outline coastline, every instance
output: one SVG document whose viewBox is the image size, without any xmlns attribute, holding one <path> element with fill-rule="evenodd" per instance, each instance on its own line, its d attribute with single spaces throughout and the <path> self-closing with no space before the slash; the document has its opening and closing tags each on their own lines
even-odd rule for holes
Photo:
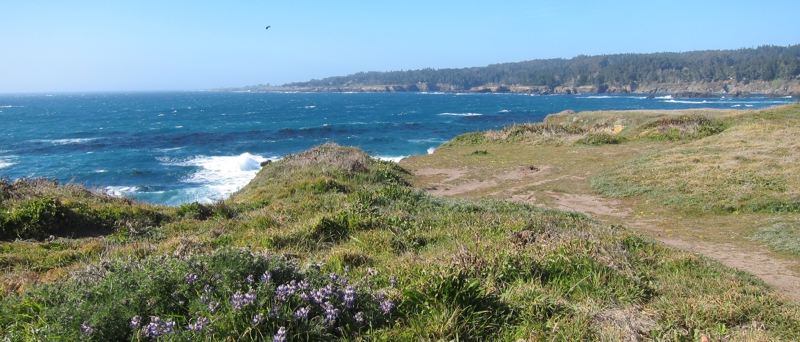
<svg viewBox="0 0 800 342">
<path fill-rule="evenodd" d="M 446 84 L 433 84 L 420 83 L 408 85 L 364 85 L 330 86 L 323 87 L 315 86 L 251 86 L 208 89 L 211 91 L 254 92 L 291 92 L 374 93 L 432 92 L 449 93 L 504 93 L 538 95 L 622 95 L 626 94 L 651 95 L 677 94 L 686 93 L 704 94 L 708 97 L 785 97 L 800 98 L 800 80 L 794 80 L 778 82 L 754 81 L 740 82 L 730 81 L 689 83 L 647 83 L 641 84 L 634 82 L 626 86 L 607 85 L 561 86 L 554 87 L 544 86 L 498 85 L 485 85 L 468 88 L 464 88 Z"/>
</svg>

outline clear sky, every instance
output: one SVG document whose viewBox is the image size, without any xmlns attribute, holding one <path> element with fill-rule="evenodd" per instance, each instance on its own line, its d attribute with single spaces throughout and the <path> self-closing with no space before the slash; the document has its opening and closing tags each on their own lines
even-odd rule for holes
<svg viewBox="0 0 800 342">
<path fill-rule="evenodd" d="M 239 0 L 225 1 L 77 0 L 69 1 L 5 0 L 0 2 L 0 93 L 110 91 L 189 90 L 270 83 L 274 85 L 357 72 L 483 66 L 488 64 L 547 58 L 570 58 L 581 54 L 590 55 L 624 53 L 674 52 L 711 49 L 733 49 L 763 45 L 791 45 L 800 44 L 800 0 L 723 1 L 685 0 L 659 1 L 504 1 L 500 0 L 424 1 L 307 1 Z"/>
</svg>

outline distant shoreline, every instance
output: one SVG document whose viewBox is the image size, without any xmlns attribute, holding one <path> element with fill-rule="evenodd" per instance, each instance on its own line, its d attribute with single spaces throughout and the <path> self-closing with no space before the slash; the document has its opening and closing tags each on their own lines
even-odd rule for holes
<svg viewBox="0 0 800 342">
<path fill-rule="evenodd" d="M 759 81 L 745 82 L 721 82 L 670 84 L 659 83 L 621 87 L 607 86 L 581 86 L 577 87 L 563 86 L 554 87 L 540 86 L 496 85 L 486 85 L 464 89 L 448 85 L 441 85 L 431 86 L 421 83 L 413 85 L 361 85 L 320 87 L 316 86 L 262 86 L 228 87 L 208 89 L 207 91 L 259 93 L 272 92 L 344 93 L 479 93 L 545 95 L 662 95 L 670 94 L 674 97 L 687 98 L 748 97 L 752 96 L 761 97 L 785 97 L 800 98 L 800 81 L 788 81 L 777 87 L 770 82 Z"/>
</svg>

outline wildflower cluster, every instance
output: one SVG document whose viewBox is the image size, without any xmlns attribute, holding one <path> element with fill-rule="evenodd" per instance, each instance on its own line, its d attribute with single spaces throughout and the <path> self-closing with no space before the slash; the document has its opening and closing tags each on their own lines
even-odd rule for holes
<svg viewBox="0 0 800 342">
<path fill-rule="evenodd" d="M 180 339 L 223 339 L 243 331 L 253 336 L 273 336 L 273 341 L 286 341 L 295 336 L 317 336 L 323 339 L 357 333 L 388 323 L 395 305 L 383 291 L 397 286 L 393 277 L 381 290 L 374 284 L 381 283 L 376 270 L 369 270 L 364 278 L 352 280 L 347 269 L 340 274 L 321 271 L 324 267 L 318 266 L 300 270 L 295 263 L 285 262 L 271 265 L 266 269 L 241 269 L 235 274 L 218 274 L 202 268 L 192 268 L 180 274 L 181 290 L 173 293 L 172 298 L 180 298 L 181 307 L 186 307 L 185 311 L 179 312 L 158 310 L 147 315 L 137 315 L 130 318 L 130 325 L 141 337 L 155 340 L 171 334 Z M 86 322 L 82 327 L 86 334 L 91 334 L 91 326 Z M 172 318 L 162 320 L 159 316 Z"/>
<path fill-rule="evenodd" d="M 155 339 L 167 334 L 174 333 L 176 324 L 173 319 L 162 320 L 158 317 L 154 316 L 155 317 L 151 317 L 149 324 L 143 328 L 144 335 L 151 339 Z"/>
</svg>

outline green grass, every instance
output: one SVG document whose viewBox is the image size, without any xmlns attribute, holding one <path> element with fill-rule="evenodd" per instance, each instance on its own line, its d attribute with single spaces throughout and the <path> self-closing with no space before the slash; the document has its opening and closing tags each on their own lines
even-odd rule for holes
<svg viewBox="0 0 800 342">
<path fill-rule="evenodd" d="M 791 253 L 796 255 L 800 255 L 800 223 L 796 220 L 792 221 L 784 220 L 772 220 L 771 224 L 757 230 L 751 237 L 752 240 L 762 242 L 776 250 Z"/>
<path fill-rule="evenodd" d="M 612 197 L 647 196 L 660 200 L 663 204 L 678 207 L 688 211 L 706 211 L 727 213 L 750 212 L 783 213 L 800 213 L 800 173 L 796 172 L 796 164 L 800 159 L 800 146 L 794 137 L 800 130 L 800 106 L 793 105 L 726 118 L 726 124 L 716 119 L 701 119 L 689 117 L 672 118 L 679 122 L 698 122 L 694 140 L 632 160 L 608 169 L 592 180 L 592 186 L 599 192 Z"/>
<path fill-rule="evenodd" d="M 696 255 L 665 247 L 618 226 L 607 226 L 581 214 L 544 209 L 516 202 L 437 198 L 411 187 L 411 175 L 395 164 L 372 159 L 358 149 L 327 144 L 265 166 L 251 183 L 225 201 L 211 205 L 191 204 L 172 208 L 151 206 L 89 193 L 79 202 L 91 207 L 138 210 L 148 219 L 122 215 L 106 224 L 103 236 L 61 236 L 29 241 L 7 239 L 0 243 L 4 278 L 0 317 L 0 337 L 10 340 L 145 340 L 143 329 L 129 326 L 132 317 L 141 316 L 144 325 L 156 318 L 176 322 L 176 329 L 162 340 L 271 340 L 283 326 L 292 340 L 353 340 L 415 341 L 424 340 L 502 341 L 531 340 L 695 340 L 700 334 L 722 339 L 800 340 L 800 307 L 770 291 L 760 280 Z M 308 279 L 310 290 L 332 285 L 340 296 L 330 302 L 340 313 L 336 321 L 325 321 L 323 307 L 296 294 L 277 306 L 277 286 Z M 54 185 L 52 191 L 26 197 L 27 201 L 48 197 L 63 203 L 77 200 L 50 195 L 74 191 L 75 185 Z M 231 296 L 252 290 L 258 299 L 237 310 Z M 248 275 L 257 277 L 268 269 L 274 276 L 271 286 L 247 283 Z M 357 293 L 355 307 L 346 307 L 342 300 L 348 285 Z M 208 318 L 210 331 L 189 331 L 184 327 Z M 309 306 L 311 319 L 295 319 L 294 312 Z M 216 288 L 204 304 L 204 285 Z M 381 309 L 388 299 L 397 306 L 391 310 Z M 213 313 L 208 310 L 209 301 L 220 304 Z M 266 318 L 257 325 L 251 322 L 260 313 Z M 82 333 L 81 326 L 94 328 L 91 334 Z M 188 275 L 196 275 L 198 280 L 190 284 Z M 362 311 L 365 324 L 355 320 Z M 100 217 L 96 208 L 88 218 Z"/>
</svg>

